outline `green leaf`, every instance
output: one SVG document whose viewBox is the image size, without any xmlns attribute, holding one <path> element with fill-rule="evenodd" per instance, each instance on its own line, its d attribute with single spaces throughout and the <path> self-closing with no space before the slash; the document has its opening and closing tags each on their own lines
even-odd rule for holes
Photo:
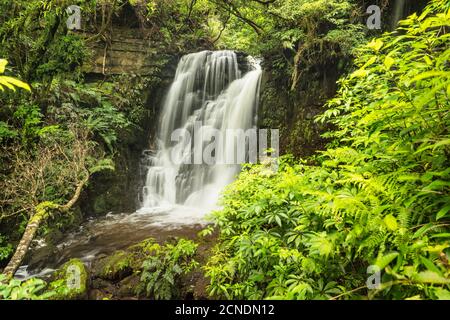
<svg viewBox="0 0 450 320">
<path fill-rule="evenodd" d="M 434 291 L 435 294 L 439 300 L 450 300 L 450 291 L 442 288 L 435 288 Z"/>
<path fill-rule="evenodd" d="M 420 295 L 414 295 L 416 296 L 409 297 L 404 300 L 422 300 Z"/>
<path fill-rule="evenodd" d="M 386 68 L 386 69 L 390 70 L 392 66 L 395 62 L 395 61 L 392 57 L 388 56 L 387 55 L 384 61 L 384 65 Z"/>
<path fill-rule="evenodd" d="M 396 219 L 393 215 L 389 214 L 391 215 L 387 215 L 383 220 L 388 229 L 392 231 L 396 231 L 398 228 L 398 224 Z"/>
<path fill-rule="evenodd" d="M 280 227 L 282 227 L 282 224 L 280 216 L 276 215 L 278 216 L 275 216 L 275 220 Z"/>
<path fill-rule="evenodd" d="M 450 238 L 450 233 L 442 233 L 438 234 L 434 234 L 429 237 L 433 238 Z"/>
<path fill-rule="evenodd" d="M 409 81 L 411 82 L 411 83 L 422 80 L 427 79 L 433 77 L 437 77 L 448 76 L 450 73 L 442 71 L 430 71 L 422 73 L 421 73 Z"/>
<path fill-rule="evenodd" d="M 398 252 L 392 252 L 376 259 L 375 265 L 379 267 L 381 269 L 383 269 L 393 261 L 399 254 Z"/>
<path fill-rule="evenodd" d="M 89 169 L 90 174 L 92 174 L 103 171 L 114 171 L 115 169 L 115 165 L 113 160 L 111 159 L 105 158 L 107 159 L 102 159 L 97 162 L 93 167 Z"/>
<path fill-rule="evenodd" d="M 436 273 L 442 276 L 442 274 L 441 272 L 435 265 L 432 261 L 422 256 L 420 256 L 420 258 L 422 262 L 427 268 L 428 270 Z"/>
<path fill-rule="evenodd" d="M 382 40 L 380 39 L 373 39 L 368 45 L 367 43 L 367 47 L 372 49 L 377 52 L 379 52 L 383 46 L 384 44 Z"/>
<path fill-rule="evenodd" d="M 446 206 L 439 211 L 436 215 L 436 220 L 439 220 L 445 217 L 450 210 L 450 204 Z"/>
<path fill-rule="evenodd" d="M 421 237 L 425 235 L 426 233 L 435 228 L 435 225 L 432 224 L 432 222 L 421 227 L 414 233 L 413 238 L 414 239 L 420 238 Z"/>
<path fill-rule="evenodd" d="M 3 85 L 4 85 L 12 90 L 16 91 L 15 90 L 14 86 L 17 87 L 22 88 L 28 91 L 32 91 L 31 90 L 30 86 L 26 83 L 14 78 L 6 76 L 0 76 L 0 84 Z"/>
<path fill-rule="evenodd" d="M 350 77 L 353 78 L 362 78 L 367 76 L 369 72 L 367 70 L 361 69 L 360 69 L 356 70 L 356 71 L 352 73 Z"/>
<path fill-rule="evenodd" d="M 8 61 L 4 59 L 0 59 L 0 74 L 4 73 L 5 71 L 6 66 L 8 63 Z"/>
<path fill-rule="evenodd" d="M 437 273 L 432 271 L 425 271 L 417 274 L 413 276 L 413 280 L 420 283 L 435 284 L 450 284 L 450 279 L 441 276 Z"/>
</svg>

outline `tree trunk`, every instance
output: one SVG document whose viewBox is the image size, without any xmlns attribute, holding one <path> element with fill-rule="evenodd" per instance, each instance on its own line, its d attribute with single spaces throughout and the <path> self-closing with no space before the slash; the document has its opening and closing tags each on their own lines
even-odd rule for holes
<svg viewBox="0 0 450 320">
<path fill-rule="evenodd" d="M 19 267 L 22 262 L 35 235 L 41 223 L 44 219 L 46 215 L 42 215 L 38 216 L 36 215 L 31 218 L 29 223 L 28 223 L 24 233 L 15 252 L 13 256 L 6 267 L 3 272 L 9 279 L 13 276 Z"/>
<path fill-rule="evenodd" d="M 12 278 L 17 270 L 20 266 L 29 248 L 31 243 L 35 236 L 38 229 L 42 222 L 46 220 L 49 215 L 50 210 L 58 210 L 61 212 L 65 212 L 69 211 L 79 198 L 84 185 L 88 182 L 89 176 L 88 174 L 77 186 L 74 196 L 68 203 L 62 206 L 49 202 L 40 203 L 36 208 L 36 212 L 30 219 L 23 235 L 19 243 L 13 256 L 3 271 L 3 272 L 8 278 Z"/>
</svg>

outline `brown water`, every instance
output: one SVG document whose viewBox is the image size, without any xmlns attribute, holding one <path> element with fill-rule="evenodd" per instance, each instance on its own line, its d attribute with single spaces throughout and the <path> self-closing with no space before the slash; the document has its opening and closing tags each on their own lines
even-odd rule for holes
<svg viewBox="0 0 450 320">
<path fill-rule="evenodd" d="M 207 223 L 203 214 L 197 213 L 194 208 L 181 207 L 161 208 L 152 212 L 145 212 L 129 214 L 109 214 L 104 217 L 88 220 L 81 225 L 78 230 L 67 235 L 56 246 L 52 246 L 42 241 L 37 241 L 36 245 L 27 259 L 27 264 L 22 266 L 16 274 L 17 278 L 24 279 L 35 276 L 44 277 L 72 258 L 79 258 L 88 265 L 94 260 L 130 246 L 148 238 L 153 238 L 160 243 L 174 237 L 195 238 L 198 232 L 202 230 Z"/>
</svg>

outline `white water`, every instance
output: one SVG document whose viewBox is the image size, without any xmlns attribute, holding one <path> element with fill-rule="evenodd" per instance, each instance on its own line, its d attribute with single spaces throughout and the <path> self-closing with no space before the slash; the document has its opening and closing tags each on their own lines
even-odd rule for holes
<svg viewBox="0 0 450 320">
<path fill-rule="evenodd" d="M 15 276 L 21 279 L 47 276 L 53 272 L 55 267 L 72 258 L 78 258 L 88 264 L 100 254 L 109 254 L 146 238 L 150 235 L 163 239 L 169 235 L 198 232 L 197 227 L 205 223 L 204 215 L 217 207 L 217 201 L 221 192 L 226 185 L 233 181 L 240 169 L 240 165 L 201 164 L 177 165 L 179 159 L 193 156 L 192 145 L 171 142 L 170 136 L 175 129 L 186 128 L 191 134 L 195 122 L 199 121 L 204 125 L 224 132 L 228 129 L 250 129 L 256 126 L 261 70 L 257 63 L 249 61 L 248 68 L 253 69 L 245 74 L 240 70 L 236 55 L 233 51 L 204 52 L 184 56 L 178 66 L 176 75 L 163 105 L 158 132 L 158 149 L 153 155 L 146 158 L 148 169 L 145 187 L 143 191 L 142 207 L 138 212 L 131 214 L 108 215 L 104 217 L 87 221 L 75 232 L 68 235 L 56 248 L 56 254 L 43 266 L 33 266 L 31 271 L 26 264 L 20 267 Z M 226 145 L 226 151 L 217 153 L 216 162 L 221 163 L 232 146 Z M 36 247 L 43 247 L 47 243 L 39 243 Z M 186 228 L 187 224 L 193 229 Z"/>
<path fill-rule="evenodd" d="M 182 164 L 186 158 L 193 160 L 194 140 L 200 137 L 194 136 L 194 126 L 200 122 L 202 126 L 219 130 L 224 133 L 229 129 L 250 129 L 256 126 L 261 70 L 258 64 L 249 62 L 251 70 L 245 74 L 240 70 L 236 54 L 232 51 L 205 51 L 184 56 L 179 63 L 175 78 L 164 102 L 158 129 L 158 150 L 146 158 L 148 169 L 140 213 L 174 212 L 171 219 L 198 222 L 204 214 L 216 208 L 219 196 L 224 187 L 233 181 L 240 169 L 240 165 L 222 165 L 225 155 L 233 151 L 234 145 L 226 145 L 225 150 L 217 152 L 215 162 L 211 164 Z M 171 136 L 175 129 L 183 129 L 193 140 L 186 144 L 186 136 L 176 142 L 171 141 Z M 212 141 L 200 141 L 200 145 L 206 145 Z"/>
</svg>

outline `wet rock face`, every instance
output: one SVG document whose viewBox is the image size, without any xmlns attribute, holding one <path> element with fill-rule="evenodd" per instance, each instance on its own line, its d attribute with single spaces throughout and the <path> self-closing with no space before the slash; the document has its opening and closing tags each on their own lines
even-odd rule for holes
<svg viewBox="0 0 450 320">
<path fill-rule="evenodd" d="M 279 130 L 280 142 L 280 154 L 292 154 L 299 157 L 305 157 L 310 155 L 323 148 L 326 142 L 320 135 L 328 129 L 322 125 L 315 122 L 314 117 L 324 111 L 323 105 L 327 99 L 333 96 L 336 90 L 336 81 L 340 73 L 335 69 L 338 67 L 330 65 L 325 69 L 327 74 L 317 72 L 313 72 L 302 78 L 297 88 L 293 91 L 289 89 L 289 78 L 285 74 L 281 74 L 276 70 L 267 69 L 264 74 L 262 83 L 261 98 L 258 116 L 260 128 L 275 129 Z"/>
<path fill-rule="evenodd" d="M 85 71 L 89 73 L 93 73 L 110 75 L 115 74 L 128 74 L 149 75 L 154 74 L 160 66 L 157 63 L 164 48 L 162 43 L 151 42 L 143 38 L 138 29 L 119 28 L 117 27 L 113 29 L 111 42 L 108 44 L 100 42 L 95 43 L 91 48 L 92 57 L 85 66 Z"/>
<path fill-rule="evenodd" d="M 143 185 L 140 169 L 140 159 L 143 150 L 150 149 L 158 119 L 158 110 L 170 83 L 174 77 L 178 60 L 195 46 L 196 50 L 209 49 L 196 43 L 191 43 L 189 47 L 183 44 L 173 43 L 169 46 L 154 30 L 146 29 L 140 25 L 136 10 L 128 4 L 124 4 L 113 16 L 111 26 L 107 28 L 103 37 L 98 36 L 98 32 L 101 28 L 100 23 L 93 15 L 85 17 L 85 30 L 77 34 L 87 39 L 96 39 L 87 43 L 90 53 L 82 68 L 86 81 L 91 83 L 114 82 L 118 77 L 127 76 L 143 78 L 146 85 L 142 87 L 130 86 L 129 91 L 140 91 L 142 98 L 145 102 L 143 108 L 143 119 L 129 130 L 118 135 L 119 139 L 114 160 L 116 169 L 114 172 L 104 172 L 96 174 L 91 181 L 81 200 L 81 209 L 84 215 L 100 215 L 110 213 L 134 212 L 139 206 L 138 195 Z M 184 36 L 180 35 L 179 40 Z"/>
<path fill-rule="evenodd" d="M 142 104 L 142 116 L 138 123 L 134 123 L 128 130 L 118 133 L 118 139 L 114 158 L 115 170 L 95 174 L 92 178 L 88 187 L 85 191 L 81 200 L 81 209 L 84 215 L 102 215 L 110 212 L 114 213 L 133 212 L 139 207 L 138 196 L 143 184 L 143 180 L 140 163 L 143 150 L 149 149 L 154 136 L 158 117 L 158 110 L 165 95 L 166 90 L 175 73 L 174 64 L 176 67 L 177 56 L 168 57 L 160 56 L 153 61 L 160 66 L 154 70 L 154 74 L 138 77 L 144 85 L 137 89 L 130 85 L 135 95 L 138 89 Z M 97 82 L 95 75 L 89 74 L 91 81 Z M 114 81 L 112 78 L 107 81 Z"/>
</svg>

